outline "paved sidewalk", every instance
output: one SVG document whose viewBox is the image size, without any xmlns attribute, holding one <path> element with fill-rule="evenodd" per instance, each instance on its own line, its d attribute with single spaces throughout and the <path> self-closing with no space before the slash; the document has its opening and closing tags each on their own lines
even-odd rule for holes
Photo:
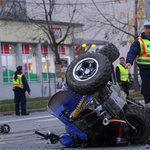
<svg viewBox="0 0 150 150">
<path fill-rule="evenodd" d="M 30 113 L 35 112 L 42 112 L 48 110 L 45 108 L 39 108 L 37 109 L 30 109 L 26 111 Z M 15 111 L 10 111 L 6 112 L 0 112 L 0 116 L 14 115 L 15 115 Z"/>
</svg>

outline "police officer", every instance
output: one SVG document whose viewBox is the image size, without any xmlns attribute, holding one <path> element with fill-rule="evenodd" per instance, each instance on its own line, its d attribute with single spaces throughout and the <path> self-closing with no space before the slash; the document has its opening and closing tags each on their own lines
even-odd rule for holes
<svg viewBox="0 0 150 150">
<path fill-rule="evenodd" d="M 25 92 L 27 91 L 30 96 L 30 91 L 31 91 L 28 84 L 26 79 L 24 75 L 22 73 L 22 66 L 19 66 L 15 69 L 17 69 L 14 76 L 12 77 L 13 83 L 14 98 L 15 104 L 15 112 L 16 116 L 20 115 L 19 108 L 20 102 L 21 104 L 21 114 L 24 115 L 28 115 L 30 114 L 26 112 L 26 97 Z"/>
<path fill-rule="evenodd" d="M 119 84 L 123 89 L 123 90 L 127 95 L 128 97 L 129 95 L 129 76 L 130 78 L 129 74 L 129 70 L 126 68 L 125 67 L 125 58 L 124 57 L 120 57 L 120 65 L 119 63 L 116 67 L 116 73 L 117 81 Z"/>
<path fill-rule="evenodd" d="M 136 57 L 136 62 L 140 70 L 140 74 L 142 82 L 141 87 L 141 92 L 144 97 L 145 101 L 145 105 L 146 104 L 150 102 L 150 19 L 148 19 L 143 21 L 144 25 L 144 31 L 141 35 L 141 36 L 136 39 L 132 44 L 128 53 L 127 52 L 126 64 L 127 62 L 126 67 L 129 67 L 134 64 L 133 63 L 133 62 Z"/>
</svg>

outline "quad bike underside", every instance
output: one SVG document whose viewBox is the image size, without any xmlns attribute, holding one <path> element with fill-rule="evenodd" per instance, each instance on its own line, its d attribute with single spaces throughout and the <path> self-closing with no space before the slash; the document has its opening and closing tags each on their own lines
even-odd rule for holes
<svg viewBox="0 0 150 150">
<path fill-rule="evenodd" d="M 98 114 L 91 110 L 87 109 L 83 110 L 80 114 L 76 121 L 74 121 L 75 126 L 76 126 L 82 131 L 88 135 L 90 143 L 92 141 L 94 144 L 106 146 L 111 146 L 128 143 L 136 144 L 143 143 L 149 138 L 149 135 L 150 131 L 148 113 L 145 112 L 146 110 L 139 106 L 131 105 L 133 104 L 129 104 L 124 107 L 126 117 L 126 121 L 121 119 L 118 115 L 118 119 L 109 118 L 107 121 L 109 124 L 104 125 L 104 120 L 102 120 L 102 118 L 97 116 L 97 115 Z"/>
<path fill-rule="evenodd" d="M 86 140 L 82 140 L 81 137 L 75 136 L 67 130 L 67 133 L 60 136 L 49 132 L 46 136 L 36 131 L 36 133 L 42 136 L 46 139 L 50 139 L 51 143 L 53 144 L 59 141 L 67 147 L 74 147 L 78 146 L 82 147 L 97 146 L 107 146 L 123 144 L 128 143 L 133 143 L 133 144 L 146 142 L 150 135 L 150 114 L 148 110 L 143 106 L 130 98 L 123 95 L 120 89 L 115 91 L 112 89 L 118 87 L 116 81 L 113 67 L 112 62 L 116 60 L 119 56 L 119 50 L 112 44 L 110 43 L 105 46 L 97 53 L 89 53 L 81 55 L 72 62 L 69 66 L 66 73 L 66 82 L 69 89 L 77 94 L 83 95 L 83 98 L 76 105 L 71 108 L 66 108 L 62 110 L 60 114 L 56 115 L 59 119 L 63 117 L 67 123 L 76 127 L 82 132 L 87 135 Z M 91 95 L 92 93 L 92 97 L 85 106 L 86 95 Z M 69 113 L 70 110 L 74 110 L 72 114 Z M 56 102 L 50 104 L 54 106 Z M 107 84 L 110 80 L 111 84 Z M 57 102 L 57 95 L 56 100 Z"/>
</svg>

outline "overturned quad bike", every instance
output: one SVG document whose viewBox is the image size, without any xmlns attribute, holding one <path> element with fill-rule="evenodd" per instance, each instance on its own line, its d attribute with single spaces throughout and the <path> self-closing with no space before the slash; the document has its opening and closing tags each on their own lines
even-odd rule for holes
<svg viewBox="0 0 150 150">
<path fill-rule="evenodd" d="M 126 143 L 135 144 L 139 143 L 143 144 L 147 141 L 150 135 L 150 117 L 148 109 L 141 104 L 130 98 L 126 96 L 124 92 L 120 90 L 120 88 L 115 79 L 114 69 L 112 63 L 120 56 L 118 49 L 111 43 L 106 45 L 96 53 L 88 53 L 81 55 L 73 61 L 69 66 L 66 73 L 66 84 L 63 88 L 63 90 L 55 94 L 49 101 L 47 105 L 47 108 L 50 113 L 56 117 L 65 124 L 66 133 L 59 135 L 57 135 L 49 131 L 46 135 L 38 131 L 34 132 L 42 136 L 47 140 L 48 139 L 54 144 L 59 141 L 63 145 L 66 147 L 84 147 L 107 146 L 113 146 Z"/>
</svg>

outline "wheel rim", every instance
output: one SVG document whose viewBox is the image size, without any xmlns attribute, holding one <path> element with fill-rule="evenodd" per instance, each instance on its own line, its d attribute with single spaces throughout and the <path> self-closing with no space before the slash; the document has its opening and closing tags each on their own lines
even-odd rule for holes
<svg viewBox="0 0 150 150">
<path fill-rule="evenodd" d="M 136 128 L 136 131 L 132 129 L 128 132 L 126 136 L 128 137 L 126 138 L 133 140 L 137 139 L 141 136 L 142 132 L 142 126 L 139 121 L 135 118 L 127 118 L 127 119 L 130 123 L 130 124 Z"/>
<path fill-rule="evenodd" d="M 4 133 L 9 133 L 10 129 L 10 126 L 6 124 L 2 125 L 4 126 Z"/>
<path fill-rule="evenodd" d="M 96 59 L 92 58 L 86 58 L 78 62 L 75 66 L 73 70 L 73 77 L 78 81 L 86 81 L 90 79 L 97 73 L 99 66 L 99 65 Z"/>
</svg>

